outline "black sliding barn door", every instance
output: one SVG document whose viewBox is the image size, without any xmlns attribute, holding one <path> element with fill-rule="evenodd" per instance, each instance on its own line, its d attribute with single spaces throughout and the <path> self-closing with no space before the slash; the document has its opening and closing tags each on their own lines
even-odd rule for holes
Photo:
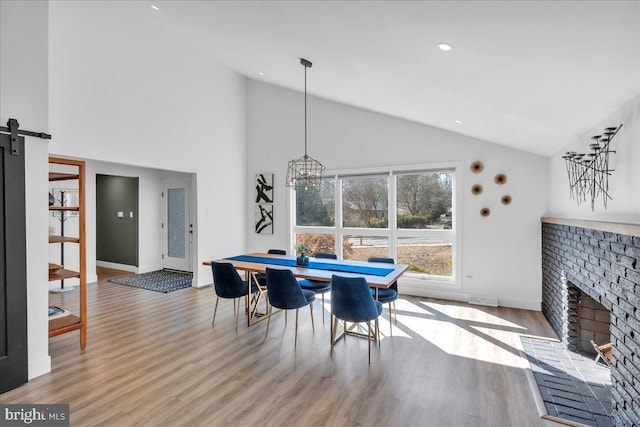
<svg viewBox="0 0 640 427">
<path fill-rule="evenodd" d="M 18 147 L 17 154 L 12 154 L 11 143 L 11 136 L 7 134 L 0 134 L 0 273 L 0 393 L 17 387 L 28 381 L 27 346 L 27 302 L 26 279 L 26 242 L 25 219 L 25 172 L 24 137 L 18 136 L 13 148 Z"/>
</svg>

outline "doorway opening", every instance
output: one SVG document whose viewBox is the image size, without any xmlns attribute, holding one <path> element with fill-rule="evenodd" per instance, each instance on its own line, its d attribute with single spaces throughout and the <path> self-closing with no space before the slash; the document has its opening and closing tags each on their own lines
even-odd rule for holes
<svg viewBox="0 0 640 427">
<path fill-rule="evenodd" d="M 163 185 L 162 200 L 163 208 L 162 237 L 163 252 L 162 255 L 162 264 L 164 269 L 180 271 L 192 272 L 192 268 L 193 224 L 190 213 L 191 207 L 190 187 L 191 183 L 187 182 L 179 182 L 177 183 L 166 183 Z"/>
</svg>

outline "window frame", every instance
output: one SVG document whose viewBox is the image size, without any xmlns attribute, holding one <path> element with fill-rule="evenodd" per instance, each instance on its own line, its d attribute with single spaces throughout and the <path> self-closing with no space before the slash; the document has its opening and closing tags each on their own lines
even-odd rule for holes
<svg viewBox="0 0 640 427">
<path fill-rule="evenodd" d="M 288 193 L 289 221 L 288 233 L 289 249 L 295 253 L 296 241 L 296 234 L 311 233 L 335 234 L 335 252 L 342 260 L 343 248 L 343 239 L 344 235 L 383 236 L 388 238 L 389 246 L 389 256 L 397 260 L 398 248 L 397 237 L 410 237 L 423 238 L 448 236 L 451 240 L 452 250 L 452 276 L 442 276 L 414 273 L 405 273 L 401 279 L 401 283 L 421 287 L 440 288 L 450 290 L 454 288 L 461 289 L 461 266 L 462 262 L 461 249 L 461 193 L 459 184 L 461 172 L 461 162 L 443 162 L 437 163 L 356 169 L 336 170 L 329 171 L 323 176 L 335 179 L 335 226 L 297 226 L 296 221 L 296 200 L 295 189 L 291 189 Z M 435 172 L 440 171 L 452 171 L 452 230 L 412 229 L 401 229 L 397 227 L 397 175 Z M 343 227 L 342 202 L 342 177 L 383 175 L 388 177 L 388 228 L 371 228 Z"/>
</svg>

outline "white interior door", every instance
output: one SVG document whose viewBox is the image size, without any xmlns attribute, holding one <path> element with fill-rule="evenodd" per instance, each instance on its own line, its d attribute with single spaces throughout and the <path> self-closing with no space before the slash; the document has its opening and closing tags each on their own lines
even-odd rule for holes
<svg viewBox="0 0 640 427">
<path fill-rule="evenodd" d="M 164 217 L 162 226 L 163 256 L 163 268 L 185 271 L 192 271 L 191 257 L 193 234 L 193 228 L 190 213 L 190 184 L 186 183 L 179 183 L 175 184 L 165 184 L 163 188 L 162 199 L 163 197 Z"/>
</svg>

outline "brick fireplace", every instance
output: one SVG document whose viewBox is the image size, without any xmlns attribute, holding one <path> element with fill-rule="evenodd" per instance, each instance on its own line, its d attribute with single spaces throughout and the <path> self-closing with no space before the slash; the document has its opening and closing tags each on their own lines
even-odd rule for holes
<svg viewBox="0 0 640 427">
<path fill-rule="evenodd" d="M 581 326 L 581 317 L 593 317 L 598 316 L 598 320 L 607 321 L 603 309 L 609 312 L 609 338 L 613 345 L 613 355 L 611 361 L 612 388 L 611 393 L 614 422 L 618 426 L 640 426 L 640 226 L 634 225 L 542 218 L 542 311 L 565 346 L 571 350 L 579 351 L 587 337 L 592 336 L 600 340 L 607 339 L 601 325 L 593 324 L 593 331 Z M 585 296 L 592 298 L 598 305 L 591 303 Z M 580 313 L 586 307 L 585 313 Z"/>
</svg>

